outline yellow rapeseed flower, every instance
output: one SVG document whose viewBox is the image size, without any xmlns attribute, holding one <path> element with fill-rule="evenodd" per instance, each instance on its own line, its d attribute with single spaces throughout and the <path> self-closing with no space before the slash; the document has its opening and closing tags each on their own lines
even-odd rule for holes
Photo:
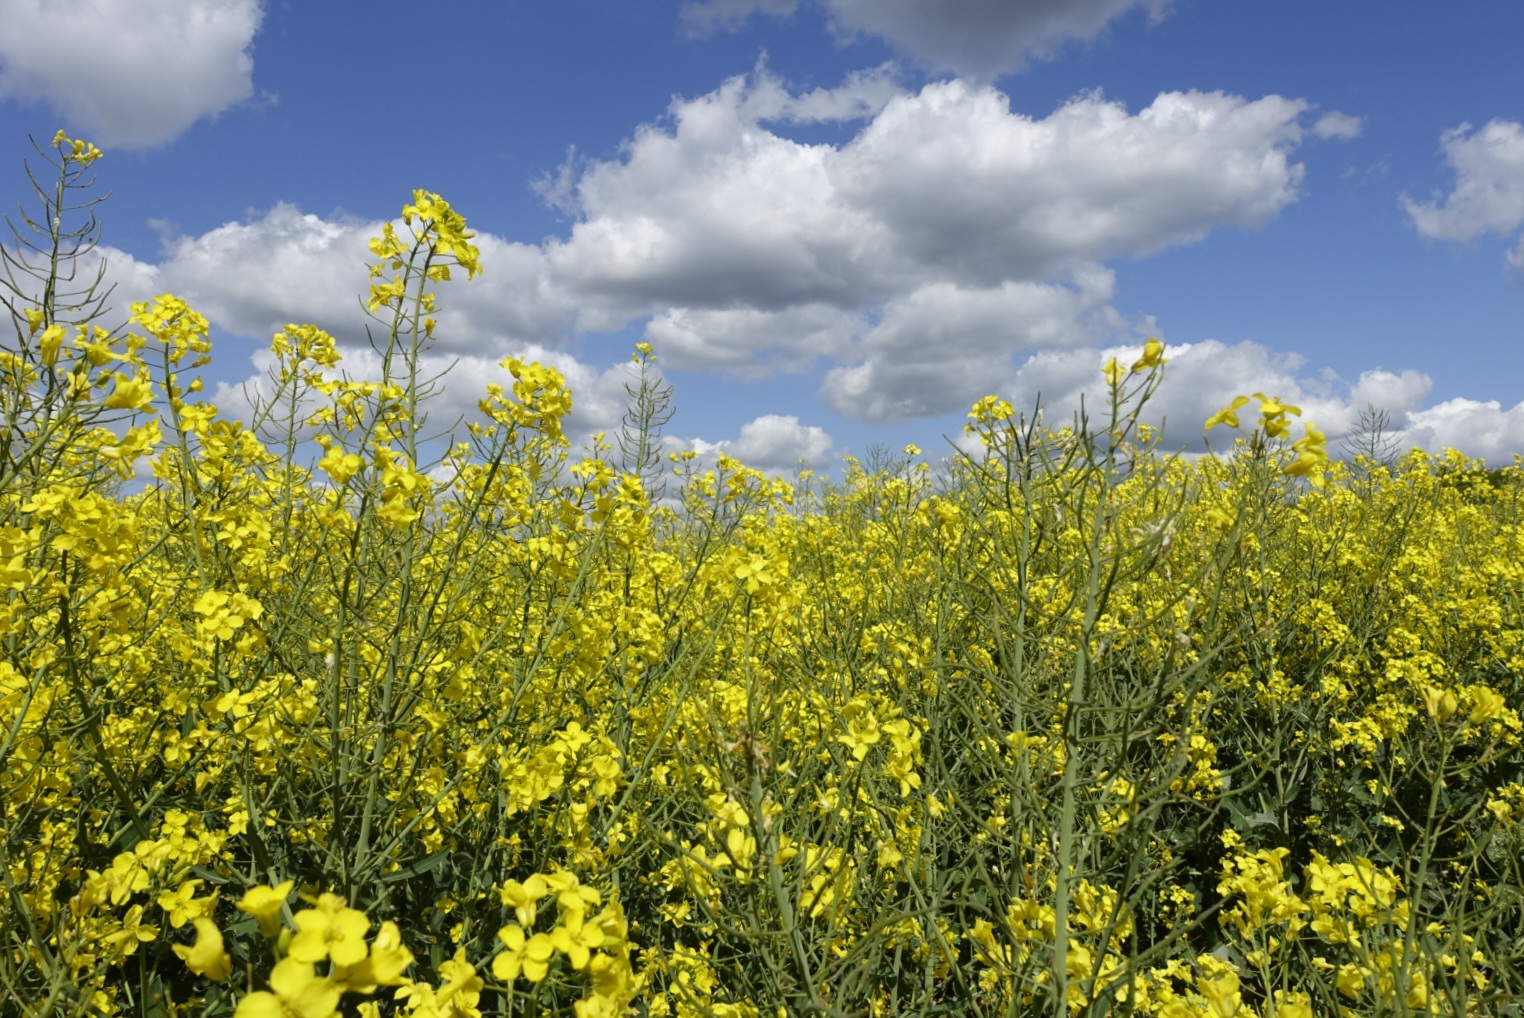
<svg viewBox="0 0 1524 1018">
<path fill-rule="evenodd" d="M 523 927 L 511 924 L 498 930 L 498 938 L 506 948 L 493 958 L 492 969 L 494 975 L 503 982 L 510 982 L 517 978 L 521 973 L 532 982 L 539 982 L 545 978 L 555 951 L 554 941 L 546 933 L 538 933 L 526 939 Z"/>
<path fill-rule="evenodd" d="M 1124 370 L 1116 358 L 1112 357 L 1105 362 L 1102 368 L 1102 373 L 1109 386 L 1114 388 L 1119 385 L 1125 376 Z"/>
<path fill-rule="evenodd" d="M 521 883 L 515 880 L 506 881 L 499 890 L 500 897 L 504 906 L 514 908 L 519 924 L 527 928 L 533 925 L 539 902 L 549 894 L 549 889 L 543 877 L 537 873 Z"/>
<path fill-rule="evenodd" d="M 180 885 L 178 889 L 172 892 L 167 891 L 160 894 L 156 900 L 160 908 L 169 913 L 171 926 L 177 929 L 194 919 L 207 914 L 215 899 L 211 897 L 200 899 L 194 897 L 202 880 L 189 880 Z"/>
<path fill-rule="evenodd" d="M 270 990 L 251 993 L 241 1000 L 235 1012 L 235 1018 L 328 1018 L 336 1013 L 342 990 L 340 985 L 326 978 L 316 976 L 311 964 L 287 956 L 274 967 L 269 980 Z"/>
<path fill-rule="evenodd" d="M 582 913 L 573 912 L 563 915 L 561 923 L 551 931 L 550 938 L 553 946 L 567 956 L 573 968 L 580 971 L 588 965 L 591 951 L 602 947 L 604 938 L 602 930 L 596 924 L 584 923 Z"/>
<path fill-rule="evenodd" d="M 402 974 L 414 961 L 414 955 L 402 942 L 400 930 L 393 921 L 384 921 L 371 944 L 368 956 L 353 966 L 336 966 L 332 976 L 348 990 L 360 993 L 371 993 L 379 986 L 395 986 L 407 984 L 410 980 Z"/>
<path fill-rule="evenodd" d="M 323 893 L 313 907 L 297 912 L 293 918 L 299 930 L 288 947 L 288 956 L 311 964 L 330 958 L 336 966 L 355 966 L 367 956 L 365 937 L 371 923 L 363 912 L 348 907 L 344 898 L 331 893 Z"/>
<path fill-rule="evenodd" d="M 767 560 L 761 555 L 751 554 L 745 562 L 735 568 L 734 574 L 737 579 L 744 581 L 746 592 L 753 594 L 759 591 L 763 587 L 775 582 L 775 577 L 771 571 Z"/>
<path fill-rule="evenodd" d="M 1476 686 L 1471 691 L 1472 706 L 1468 718 L 1471 724 L 1480 724 L 1500 714 L 1506 705 L 1503 696 L 1486 686 Z"/>
<path fill-rule="evenodd" d="M 1206 1001 L 1208 1008 L 1206 1014 L 1212 1018 L 1234 1018 L 1242 1013 L 1242 997 L 1238 971 L 1231 963 L 1209 955 L 1202 955 L 1197 958 L 1198 971 L 1194 979 L 1196 989 Z"/>
<path fill-rule="evenodd" d="M 236 904 L 240 910 L 255 917 L 262 935 L 272 940 L 279 936 L 281 929 L 280 912 L 294 885 L 294 881 L 288 880 L 273 888 L 262 885 L 250 888 Z"/>
<path fill-rule="evenodd" d="M 81 139 L 71 139 L 64 130 L 60 129 L 56 133 L 53 139 L 53 145 L 61 150 L 61 154 L 66 162 L 71 161 L 79 163 L 83 167 L 87 167 L 102 156 L 102 152 L 94 144 Z"/>
<path fill-rule="evenodd" d="M 1446 721 L 1458 710 L 1459 701 L 1455 693 L 1451 690 L 1433 686 L 1425 686 L 1423 692 L 1427 712 L 1429 716 L 1442 723 Z"/>
<path fill-rule="evenodd" d="M 1163 356 L 1164 344 L 1156 338 L 1151 338 L 1146 341 L 1142 355 L 1129 367 L 1132 373 L 1162 365 L 1168 362 Z"/>
<path fill-rule="evenodd" d="M 1236 397 L 1231 403 L 1210 417 L 1205 423 L 1205 430 L 1210 430 L 1220 424 L 1236 429 L 1240 427 L 1240 422 L 1237 416 L 1237 410 L 1244 406 L 1250 401 L 1249 397 L 1241 395 Z"/>
<path fill-rule="evenodd" d="M 43 363 L 49 367 L 56 366 L 65 331 L 61 325 L 53 324 L 44 329 L 38 341 L 39 354 Z"/>
<path fill-rule="evenodd" d="M 103 404 L 106 408 L 117 409 L 138 410 L 151 402 L 153 397 L 152 386 L 144 376 L 130 377 L 119 372 L 112 372 L 115 383 L 112 393 L 105 399 Z"/>
<path fill-rule="evenodd" d="M 198 937 L 192 946 L 174 945 L 172 950 L 186 963 L 188 968 L 194 973 L 219 982 L 227 978 L 231 971 L 232 960 L 226 951 L 222 935 L 215 924 L 208 918 L 198 917 L 193 920 Z"/>
</svg>

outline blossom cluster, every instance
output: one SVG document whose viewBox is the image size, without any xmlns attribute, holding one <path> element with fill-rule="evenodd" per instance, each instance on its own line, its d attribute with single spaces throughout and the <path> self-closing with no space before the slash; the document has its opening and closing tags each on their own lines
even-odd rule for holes
<svg viewBox="0 0 1524 1018">
<path fill-rule="evenodd" d="M 1247 433 L 1219 457 L 1171 457 L 1137 415 L 1167 368 L 1162 342 L 1102 368 L 1112 399 L 1103 425 L 1048 428 L 992 395 L 969 414 L 978 451 L 935 468 L 916 448 L 871 464 L 848 459 L 840 479 L 769 477 L 730 458 L 673 457 L 668 498 L 652 497 L 647 466 L 602 441 L 574 451 L 564 426 L 574 395 L 554 368 L 510 358 L 461 436 L 436 453 L 415 438 L 430 394 L 413 372 L 450 266 L 478 269 L 466 222 L 438 196 L 418 191 L 402 216 L 413 242 L 383 230 L 372 307 L 389 330 L 381 378 L 350 378 L 333 336 L 292 323 L 272 339 L 272 390 L 245 423 L 200 400 L 192 371 L 210 355 L 206 320 L 172 294 L 135 304 L 124 329 L 77 323 L 45 300 L 17 307 L 0 374 L 0 993 L 24 1015 L 413 1016 L 712 1016 L 960 1014 L 1277 1018 L 1500 1014 L 1524 992 L 1524 800 L 1523 472 L 1415 452 L 1395 462 L 1332 462 L 1315 427 L 1292 441 L 1293 406 L 1258 393 L 1259 419 L 1240 422 L 1241 396 L 1210 421 Z M 98 152 L 64 137 L 56 143 L 65 179 Z"/>
</svg>

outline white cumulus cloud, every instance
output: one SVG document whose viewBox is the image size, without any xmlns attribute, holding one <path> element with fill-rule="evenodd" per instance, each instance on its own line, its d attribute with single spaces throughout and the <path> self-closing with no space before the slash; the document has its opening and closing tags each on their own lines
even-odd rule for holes
<svg viewBox="0 0 1524 1018">
<path fill-rule="evenodd" d="M 1252 101 L 1215 93 L 1166 93 L 1136 115 L 1098 96 L 1080 97 L 1039 120 L 1014 112 L 1002 92 L 953 80 L 892 97 L 853 139 L 841 145 L 801 144 L 770 129 L 770 115 L 787 106 L 776 97 L 777 82 L 763 73 L 729 80 L 709 95 L 673 103 L 669 124 L 641 127 L 618 159 L 589 163 L 565 192 L 578 217 L 568 238 L 552 241 L 545 251 L 553 280 L 582 297 L 579 326 L 603 329 L 638 315 L 745 309 L 771 313 L 820 306 L 870 313 L 933 282 L 972 292 L 1063 276 L 1093 262 L 1191 242 L 1222 226 L 1261 226 L 1296 197 L 1303 169 L 1288 157 L 1302 135 L 1296 120 L 1306 104 L 1275 96 Z"/>
<path fill-rule="evenodd" d="M 227 223 L 199 236 L 170 239 L 158 268 L 162 286 L 183 297 L 224 329 L 246 335 L 265 336 L 291 321 L 313 322 L 338 334 L 343 322 L 357 320 L 358 299 L 368 286 L 366 263 L 373 259 L 365 245 L 368 237 L 379 231 L 379 224 L 348 218 L 325 219 L 283 203 L 253 221 Z"/>
<path fill-rule="evenodd" d="M 1433 389 L 1433 380 L 1426 374 L 1410 369 L 1394 372 L 1383 369 L 1363 371 L 1349 392 L 1349 404 L 1356 413 L 1368 407 L 1387 411 L 1388 415 L 1400 419 L 1402 415 L 1415 413 Z"/>
<path fill-rule="evenodd" d="M 1467 242 L 1487 233 L 1508 235 L 1524 223 L 1524 125 L 1514 121 L 1492 120 L 1477 131 L 1468 123 L 1445 132 L 1441 140 L 1445 160 L 1455 173 L 1456 181 L 1450 192 L 1423 204 L 1404 194 L 1399 199 L 1421 235 L 1443 240 Z"/>
<path fill-rule="evenodd" d="M 440 352 L 491 360 L 529 343 L 555 349 L 581 334 L 641 329 L 672 367 L 749 377 L 825 368 L 823 399 L 843 414 L 873 422 L 955 411 L 1013 376 L 1019 354 L 1101 345 L 1138 334 L 1111 306 L 1115 278 L 1105 262 L 1196 241 L 1218 228 L 1262 226 L 1296 198 L 1304 169 L 1290 157 L 1302 138 L 1303 101 L 1273 96 L 1253 100 L 1216 93 L 1164 93 L 1136 113 L 1099 95 L 1081 95 L 1041 118 L 1015 112 L 999 90 L 955 80 L 902 91 L 885 68 L 848 77 L 839 87 L 794 93 L 763 67 L 699 97 L 674 100 L 666 120 L 639 127 L 617 157 L 569 166 L 555 191 L 575 219 L 567 235 L 534 244 L 480 234 L 482 277 L 440 286 Z M 350 346 L 364 346 L 367 238 L 379 232 L 381 221 L 318 215 L 284 204 L 240 222 L 167 240 L 160 262 L 127 265 L 137 280 L 182 295 L 223 329 L 263 339 L 289 322 L 315 322 Z M 824 119 L 860 124 L 854 135 L 839 143 L 804 143 L 782 134 L 783 124 Z"/>
<path fill-rule="evenodd" d="M 1098 95 L 1080 96 L 1039 121 L 1012 111 L 1004 93 L 951 80 L 926 86 L 919 94 L 895 99 L 831 164 L 832 178 L 847 209 L 868 213 L 919 271 L 958 272 L 963 279 L 991 284 L 1000 279 L 1040 277 L 1086 261 L 1150 253 L 1171 245 L 1196 241 L 1220 226 L 1260 227 L 1294 199 L 1305 169 L 1287 156 L 1302 137 L 1297 119 L 1307 104 L 1273 95 L 1254 101 L 1217 92 L 1164 93 L 1136 114 Z"/>
<path fill-rule="evenodd" d="M 821 393 L 839 413 L 872 422 L 933 416 L 963 409 L 1015 375 L 1014 354 L 1045 348 L 1068 348 L 1103 340 L 1126 327 L 1109 305 L 1115 282 L 1111 270 L 1088 265 L 1065 284 L 1010 282 L 986 289 L 966 289 L 950 283 L 929 284 L 888 302 L 877 325 L 867 332 L 854 351 L 859 359 L 828 372 Z"/>
<path fill-rule="evenodd" d="M 1524 276 L 1524 236 L 1521 236 L 1519 243 L 1507 254 L 1506 261 L 1509 267 Z"/>
<path fill-rule="evenodd" d="M 1363 119 L 1337 111 L 1332 111 L 1320 117 L 1314 122 L 1312 130 L 1320 138 L 1336 138 L 1342 140 L 1348 140 L 1357 137 L 1362 133 L 1364 125 Z"/>
<path fill-rule="evenodd" d="M 1409 415 L 1407 426 L 1400 434 L 1403 447 L 1415 446 L 1439 455 L 1446 448 L 1455 448 L 1468 456 L 1485 459 L 1492 467 L 1510 466 L 1515 456 L 1524 455 L 1524 402 L 1505 410 L 1498 401 L 1478 401 L 1457 397 Z"/>
<path fill-rule="evenodd" d="M 663 361 L 676 368 L 694 370 L 720 370 L 743 377 L 753 377 L 779 370 L 807 370 L 818 358 L 838 358 L 850 352 L 853 338 L 864 328 L 861 317 L 853 312 L 819 303 L 805 304 L 774 311 L 753 308 L 717 309 L 670 308 L 653 317 L 644 328 L 643 339 L 660 349 Z"/>
<path fill-rule="evenodd" d="M 63 115 L 70 127 L 102 145 L 147 148 L 170 142 L 199 120 L 216 115 L 253 94 L 251 45 L 262 19 L 261 0 L 0 0 L 0 96 L 47 102 Z"/>
<path fill-rule="evenodd" d="M 768 130 L 756 91 L 771 91 L 766 76 L 755 84 L 736 77 L 705 97 L 674 103 L 670 131 L 650 125 L 639 130 L 621 159 L 591 164 L 573 187 L 580 221 L 548 250 L 554 272 L 573 286 L 628 301 L 631 310 L 658 302 L 723 308 L 738 303 L 767 308 L 810 302 L 861 304 L 939 278 L 986 286 L 1063 271 L 1076 264 L 1191 242 L 1224 225 L 1258 227 L 1295 199 L 1304 168 L 1287 155 L 1301 138 L 1297 117 L 1306 104 L 1274 96 L 1252 101 L 1216 93 L 1165 93 L 1136 115 L 1098 96 L 1079 97 L 1040 121 L 1012 111 L 1003 93 L 951 80 L 893 97 L 855 138 L 842 146 L 801 144 Z"/>
<path fill-rule="evenodd" d="M 673 440 L 670 444 L 680 448 L 691 448 L 707 460 L 722 451 L 750 468 L 780 475 L 792 474 L 802 464 L 807 469 L 818 469 L 830 465 L 835 453 L 833 440 L 825 430 L 818 426 L 802 424 L 796 416 L 769 414 L 756 418 L 742 426 L 737 437 L 712 442 L 701 439 Z"/>
<path fill-rule="evenodd" d="M 167 237 L 160 262 L 147 263 L 115 249 L 101 248 L 108 264 L 108 281 L 118 285 L 115 304 L 169 291 L 183 297 L 221 329 L 262 340 L 291 322 L 317 324 L 351 347 L 367 347 L 364 328 L 376 326 L 363 313 L 361 302 L 370 285 L 368 239 L 379 234 L 384 223 L 339 214 L 324 218 L 283 202 L 261 215 L 219 226 L 200 235 Z M 572 317 L 572 296 L 558 291 L 546 276 L 541 248 L 480 234 L 475 240 L 488 271 L 486 278 L 467 283 L 462 275 L 437 287 L 441 300 L 439 348 L 449 354 L 497 356 L 529 342 L 553 343 L 564 337 Z M 392 220 L 401 237 L 409 234 L 400 220 Z"/>
</svg>

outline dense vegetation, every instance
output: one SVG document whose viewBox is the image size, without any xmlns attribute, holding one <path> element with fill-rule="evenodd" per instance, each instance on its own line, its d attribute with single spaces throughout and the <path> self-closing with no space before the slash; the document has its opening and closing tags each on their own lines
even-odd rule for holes
<svg viewBox="0 0 1524 1018">
<path fill-rule="evenodd" d="M 1330 462 L 1315 428 L 1291 431 L 1296 409 L 1267 396 L 1235 400 L 1211 421 L 1241 436 L 1230 451 L 1197 460 L 1163 454 L 1138 413 L 1168 368 L 1156 342 L 1134 363 L 1105 365 L 1110 405 L 1054 431 L 989 397 L 969 415 L 979 452 L 934 473 L 915 451 L 823 479 L 773 480 L 734 461 L 661 460 L 654 430 L 669 408 L 649 347 L 636 350 L 625 433 L 577 454 L 561 432 L 573 397 L 555 370 L 509 359 L 512 387 L 487 386 L 477 414 L 433 463 L 417 428 L 432 388 L 418 366 L 435 333 L 433 284 L 479 271 L 464 220 L 426 191 L 372 244 L 382 378 L 349 379 L 331 336 L 297 324 L 274 336 L 272 385 L 247 422 L 224 419 L 187 379 L 208 361 L 207 321 L 173 296 L 133 305 L 128 323 L 108 330 L 96 286 L 71 280 L 97 234 L 77 198 L 99 151 L 59 135 L 56 178 L 9 253 L 14 338 L 0 346 L 0 1011 L 28 1015 L 531 1015 L 967 1015 L 1332 1016 L 1516 1014 L 1524 977 L 1520 677 L 1524 670 L 1519 472 L 1412 452 L 1395 464 Z"/>
</svg>

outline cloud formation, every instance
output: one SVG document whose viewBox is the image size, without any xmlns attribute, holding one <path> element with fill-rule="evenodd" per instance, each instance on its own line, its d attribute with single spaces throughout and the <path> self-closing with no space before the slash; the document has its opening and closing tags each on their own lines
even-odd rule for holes
<svg viewBox="0 0 1524 1018">
<path fill-rule="evenodd" d="M 673 367 L 728 370 L 741 376 L 806 367 L 820 356 L 839 362 L 823 392 L 838 411 L 872 421 L 935 414 L 963 404 L 976 382 L 1018 353 L 1049 343 L 1095 342 L 1125 323 L 1108 307 L 1113 279 L 1100 261 L 1196 241 L 1218 227 L 1260 227 L 1296 197 L 1303 170 L 1288 155 L 1301 138 L 1302 102 L 1273 96 L 1255 101 L 1213 93 L 1165 93 L 1136 115 L 1098 95 L 1080 96 L 1041 120 L 1014 113 L 1002 92 L 955 80 L 889 98 L 852 140 L 838 146 L 803 144 L 769 128 L 775 110 L 789 110 L 771 77 L 733 78 L 708 96 L 673 103 L 670 125 L 640 129 L 619 159 L 588 164 L 566 195 L 578 218 L 569 237 L 546 245 L 547 272 L 558 288 L 580 295 L 578 328 L 607 329 L 649 313 L 646 338 L 658 344 Z M 831 98 L 815 94 L 815 108 L 840 108 Z"/>
<path fill-rule="evenodd" d="M 955 413 L 995 387 L 1020 379 L 1019 359 L 1039 349 L 1053 357 L 1143 335 L 1146 323 L 1129 323 L 1111 306 L 1116 280 L 1105 261 L 1196 241 L 1218 228 L 1262 226 L 1297 197 L 1303 168 L 1292 160 L 1307 103 L 1274 95 L 1255 100 L 1215 93 L 1165 93 L 1136 113 L 1097 94 L 1081 95 L 1041 118 L 1015 112 L 999 90 L 955 80 L 903 91 L 886 67 L 853 75 L 836 88 L 794 93 L 762 67 L 697 98 L 675 100 L 665 121 L 640 127 L 617 157 L 569 167 L 557 197 L 575 218 L 568 235 L 532 245 L 481 234 L 482 279 L 441 285 L 438 353 L 462 358 L 477 377 L 509 351 L 559 349 L 577 335 L 640 328 L 669 367 L 755 377 L 782 371 L 824 370 L 820 398 L 846 417 L 876 423 Z M 225 330 L 263 338 L 290 322 L 315 322 L 353 349 L 365 349 L 366 239 L 380 231 L 380 221 L 317 216 L 285 204 L 196 236 L 168 238 L 158 264 L 114 257 L 113 275 L 155 292 L 178 292 Z M 820 457 L 830 440 L 780 416 L 730 440 L 762 463 Z M 862 125 L 841 144 L 805 143 L 788 137 L 788 125 L 823 121 Z M 588 387 L 604 376 L 566 358 Z M 622 383 L 609 398 L 622 408 Z"/>
<path fill-rule="evenodd" d="M 1315 120 L 1312 130 L 1318 137 L 1326 139 L 1335 138 L 1342 140 L 1349 140 L 1359 136 L 1364 128 L 1364 119 L 1336 111 L 1331 111 Z"/>
<path fill-rule="evenodd" d="M 701 459 L 710 460 L 719 452 L 723 452 L 750 468 L 784 476 L 791 475 L 801 467 L 818 470 L 832 465 L 837 451 L 829 434 L 821 427 L 802 424 L 796 416 L 769 414 L 754 419 L 741 427 L 737 438 L 711 442 L 700 439 L 669 439 L 667 445 L 678 448 L 690 448 L 699 453 Z"/>
<path fill-rule="evenodd" d="M 198 236 L 166 237 L 158 263 L 145 262 L 105 245 L 96 252 L 107 260 L 107 284 L 117 286 L 112 303 L 123 313 L 128 302 L 167 291 L 181 296 L 222 330 L 263 340 L 293 321 L 319 325 L 350 348 L 368 348 L 365 329 L 376 325 L 364 315 L 362 301 L 370 283 L 367 266 L 373 259 L 366 242 L 380 233 L 384 223 L 339 215 L 325 218 L 284 203 L 246 221 L 225 224 Z M 480 234 L 475 240 L 490 271 L 486 281 L 439 283 L 441 302 L 437 347 L 443 354 L 499 357 L 529 342 L 553 343 L 568 334 L 574 296 L 556 291 L 546 278 L 539 248 Z M 391 223 L 406 238 L 406 226 L 398 218 Z"/>
<path fill-rule="evenodd" d="M 966 405 L 981 383 L 1013 372 L 1013 357 L 1039 348 L 1090 345 L 1133 335 L 1110 304 L 1115 281 L 1105 261 L 1193 242 L 1218 228 L 1261 226 L 1297 197 L 1303 167 L 1292 160 L 1306 103 L 1276 96 L 1252 100 L 1216 93 L 1164 93 L 1136 114 L 1099 95 L 1078 96 L 1041 119 L 1013 111 L 1006 96 L 992 87 L 951 80 L 903 91 L 884 67 L 852 75 L 837 87 L 795 93 L 761 67 L 697 98 L 674 100 L 665 121 L 640 127 L 617 157 L 568 167 L 556 197 L 575 218 L 568 235 L 532 245 L 482 234 L 482 279 L 441 286 L 440 343 L 446 353 L 493 358 L 525 344 L 562 345 L 576 335 L 642 327 L 670 367 L 750 377 L 825 367 L 824 399 L 844 414 L 873 422 L 939 414 Z M 252 219 L 168 241 L 157 265 L 129 261 L 126 269 L 188 299 L 225 330 L 262 337 L 292 321 L 313 321 L 352 345 L 363 343 L 366 240 L 381 222 L 306 213 L 284 203 Z M 788 137 L 788 125 L 823 121 L 861 125 L 841 144 L 807 143 Z"/>
<path fill-rule="evenodd" d="M 1404 194 L 1399 199 L 1421 236 L 1464 243 L 1489 233 L 1508 236 L 1524 224 L 1524 126 L 1517 122 L 1495 119 L 1476 131 L 1467 123 L 1445 132 L 1440 140 L 1445 160 L 1455 174 L 1455 184 L 1449 193 L 1421 203 Z M 1524 272 L 1524 237 L 1507 259 L 1511 267 Z"/>
<path fill-rule="evenodd" d="M 1112 271 L 1091 264 L 1064 283 L 1007 282 L 990 288 L 968 289 L 949 283 L 927 284 L 887 303 L 880 320 L 853 349 L 857 361 L 830 370 L 821 391 L 827 402 L 843 415 L 875 423 L 939 415 L 963 409 L 990 391 L 991 385 L 1014 374 L 1013 355 L 1043 348 L 1070 348 L 1103 340 L 1126 329 L 1120 317 L 1109 305 L 1115 282 Z"/>
<path fill-rule="evenodd" d="M 643 338 L 661 350 L 664 361 L 687 369 L 720 371 L 740 377 L 758 377 L 778 371 L 805 371 L 821 358 L 836 359 L 850 355 L 853 341 L 865 328 L 861 314 L 824 303 L 807 303 L 775 311 L 752 308 L 720 309 L 670 308 L 655 315 L 644 328 Z"/>
<path fill-rule="evenodd" d="M 262 19 L 261 0 L 6 0 L 0 7 L 0 97 L 47 102 L 64 116 L 70 128 L 107 147 L 150 148 L 170 142 L 202 118 L 214 116 L 253 95 L 251 45 Z"/>
<path fill-rule="evenodd" d="M 940 71 L 949 71 L 966 78 L 988 81 L 1001 74 L 1022 69 L 1032 60 L 1047 59 L 1066 41 L 1095 39 L 1113 19 L 1139 8 L 1155 20 L 1164 16 L 1171 0 L 883 0 L 819 0 L 828 14 L 833 32 L 845 39 L 864 33 L 880 37 L 918 61 Z M 682 18 L 690 30 L 700 34 L 738 28 L 754 11 L 781 17 L 794 13 L 798 0 L 694 0 L 684 6 Z"/>
<path fill-rule="evenodd" d="M 1510 465 L 1516 456 L 1524 454 L 1524 402 L 1505 410 L 1498 401 L 1477 401 L 1456 397 L 1409 415 L 1406 426 L 1399 434 L 1402 447 L 1416 446 L 1432 453 L 1440 453 L 1446 448 L 1454 448 L 1471 457 L 1483 458 L 1494 468 Z"/>
<path fill-rule="evenodd" d="M 671 130 L 643 126 L 619 159 L 587 166 L 573 190 L 578 219 L 569 237 L 547 249 L 553 272 L 569 285 L 639 309 L 659 304 L 715 308 L 742 305 L 771 310 L 815 301 L 846 307 L 880 300 L 931 280 L 984 286 L 1063 273 L 1085 263 L 1191 242 L 1222 226 L 1260 227 L 1296 197 L 1303 170 L 1288 157 L 1302 136 L 1297 120 L 1306 104 L 1274 96 L 1252 101 L 1216 93 L 1165 93 L 1137 115 L 1096 95 L 1077 98 L 1040 121 L 1012 111 L 1003 93 L 957 81 L 939 82 L 889 100 L 855 138 L 841 146 L 801 144 L 768 129 L 765 76 L 757 87 L 738 77 L 700 99 L 673 103 Z"/>
<path fill-rule="evenodd" d="M 158 271 L 164 287 L 191 300 L 200 311 L 229 331 L 263 337 L 294 320 L 291 312 L 301 308 L 302 320 L 329 328 L 356 317 L 358 298 L 368 287 L 366 263 L 373 259 L 366 246 L 367 238 L 379 229 L 377 224 L 349 218 L 324 219 L 283 202 L 252 222 L 225 224 L 197 237 L 179 237 L 168 241 Z"/>
</svg>

